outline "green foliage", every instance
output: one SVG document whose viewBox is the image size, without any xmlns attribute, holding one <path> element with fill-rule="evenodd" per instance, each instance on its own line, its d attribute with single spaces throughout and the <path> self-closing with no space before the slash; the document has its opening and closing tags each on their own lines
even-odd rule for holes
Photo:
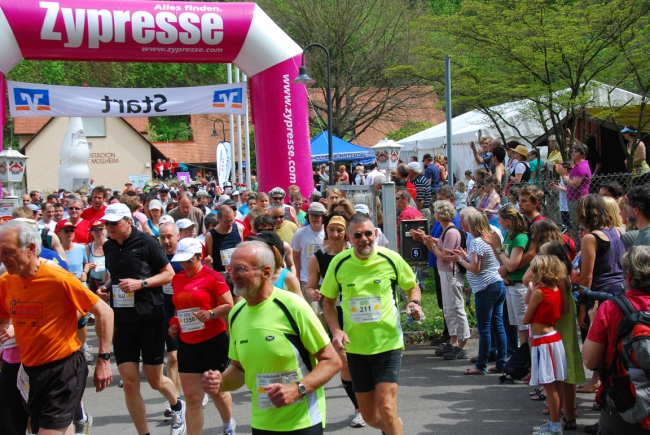
<svg viewBox="0 0 650 435">
<path fill-rule="evenodd" d="M 390 132 L 386 134 L 387 139 L 398 141 L 405 138 L 424 130 L 434 126 L 434 123 L 409 120 L 407 120 L 401 127 L 400 129 Z"/>
<path fill-rule="evenodd" d="M 150 117 L 147 127 L 147 131 L 150 141 L 154 142 L 175 141 L 189 141 L 192 137 L 192 131 L 190 123 L 189 116 L 172 116 L 168 117 Z"/>
</svg>

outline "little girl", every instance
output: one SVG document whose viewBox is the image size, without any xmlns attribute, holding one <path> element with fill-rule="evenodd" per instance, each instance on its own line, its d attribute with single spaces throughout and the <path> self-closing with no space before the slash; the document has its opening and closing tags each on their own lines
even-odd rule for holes
<svg viewBox="0 0 650 435">
<path fill-rule="evenodd" d="M 556 256 L 539 255 L 531 262 L 530 267 L 533 277 L 524 301 L 529 304 L 522 323 L 530 324 L 533 336 L 531 358 L 531 386 L 544 385 L 547 397 L 550 419 L 547 423 L 533 428 L 533 435 L 559 435 L 563 433 L 560 418 L 560 401 L 557 381 L 562 381 L 566 379 L 566 359 L 562 339 L 553 326 L 560 318 L 562 307 L 562 293 L 558 288 L 558 282 L 567 275 L 566 267 Z"/>
</svg>

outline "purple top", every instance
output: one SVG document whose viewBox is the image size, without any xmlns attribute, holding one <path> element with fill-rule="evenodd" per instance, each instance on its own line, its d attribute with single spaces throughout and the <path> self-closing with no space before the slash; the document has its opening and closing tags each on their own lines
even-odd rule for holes
<svg viewBox="0 0 650 435">
<path fill-rule="evenodd" d="M 621 265 L 621 258 L 625 252 L 625 248 L 616 228 L 606 229 L 599 228 L 599 230 L 609 238 L 609 249 L 604 253 L 599 254 L 598 249 L 595 260 L 593 270 L 591 290 L 612 293 L 620 291 L 620 286 L 624 281 L 624 277 Z M 592 234 L 601 242 L 597 244 L 604 247 L 608 244 L 595 234 Z"/>
<path fill-rule="evenodd" d="M 587 160 L 583 160 L 574 167 L 569 174 L 569 179 L 578 178 L 584 179 L 578 188 L 567 186 L 567 200 L 578 200 L 589 194 L 590 182 L 592 176 L 588 161 Z"/>
</svg>

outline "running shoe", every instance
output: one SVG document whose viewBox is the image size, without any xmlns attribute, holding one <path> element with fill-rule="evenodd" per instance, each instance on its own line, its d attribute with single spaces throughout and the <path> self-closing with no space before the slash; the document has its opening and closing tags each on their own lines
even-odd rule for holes
<svg viewBox="0 0 650 435">
<path fill-rule="evenodd" d="M 165 405 L 164 417 L 169 418 L 171 415 L 172 410 L 171 409 L 170 405 L 168 401 L 167 402 L 166 400 Z"/>
<path fill-rule="evenodd" d="M 93 353 L 92 355 L 93 348 L 92 346 L 87 344 L 88 343 L 84 343 L 81 349 L 84 355 L 84 357 L 88 364 L 89 364 L 94 360 Z"/>
<path fill-rule="evenodd" d="M 445 354 L 452 351 L 454 347 L 454 346 L 449 343 L 448 343 L 442 348 L 437 348 L 435 351 L 435 355 L 438 356 L 444 356 L 444 354 Z"/>
<path fill-rule="evenodd" d="M 202 407 L 205 408 L 209 401 L 209 395 L 206 393 L 204 393 L 204 395 L 202 403 Z"/>
<path fill-rule="evenodd" d="M 180 411 L 176 411 L 172 410 L 171 415 L 171 422 L 170 435 L 185 435 L 186 433 L 185 415 L 186 409 L 186 405 L 184 401 L 179 399 L 182 407 Z"/>
<path fill-rule="evenodd" d="M 91 426 L 92 426 L 93 420 L 92 416 L 90 414 L 86 413 L 86 421 L 84 422 L 74 422 L 74 431 L 75 435 L 89 435 Z"/>
<path fill-rule="evenodd" d="M 95 325 L 95 316 L 91 313 L 89 313 L 85 316 L 87 317 L 87 321 L 86 321 L 88 326 L 92 326 Z"/>
<path fill-rule="evenodd" d="M 223 435 L 236 435 L 236 423 L 234 419 L 232 419 L 232 424 L 228 426 L 229 427 L 223 429 Z"/>
<path fill-rule="evenodd" d="M 461 348 L 454 345 L 450 351 L 443 354 L 443 358 L 447 360 L 468 359 L 468 355 L 467 350 Z"/>
<path fill-rule="evenodd" d="M 367 426 L 360 412 L 359 411 L 355 411 L 355 413 L 354 417 L 351 421 L 350 426 L 355 428 L 359 428 Z"/>
</svg>

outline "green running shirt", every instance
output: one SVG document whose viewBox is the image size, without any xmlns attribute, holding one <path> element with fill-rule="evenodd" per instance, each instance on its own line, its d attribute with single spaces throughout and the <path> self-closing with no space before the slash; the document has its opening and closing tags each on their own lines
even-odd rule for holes
<svg viewBox="0 0 650 435">
<path fill-rule="evenodd" d="M 403 338 L 400 320 L 397 291 L 394 283 L 406 290 L 414 288 L 416 284 L 415 275 L 409 265 L 394 251 L 381 247 L 375 247 L 375 251 L 369 259 L 363 261 L 355 256 L 352 248 L 336 255 L 330 264 L 320 290 L 326 298 L 335 299 L 342 292 L 343 328 L 350 341 L 346 346 L 348 353 L 366 355 L 372 355 L 397 349 L 403 348 Z"/>
<path fill-rule="evenodd" d="M 297 381 L 308 375 L 317 362 L 313 355 L 325 347 L 330 341 L 323 327 L 310 305 L 294 294 L 274 287 L 273 293 L 267 300 L 255 306 L 248 306 L 245 301 L 238 302 L 229 314 L 230 335 L 229 358 L 239 362 L 245 371 L 245 384 L 251 392 L 252 406 L 251 427 L 261 430 L 287 432 L 312 427 L 320 422 L 324 429 L 326 420 L 324 387 L 320 388 L 292 404 L 277 409 L 268 399 L 263 386 L 273 383 L 289 384 Z M 299 338 L 295 331 L 296 327 L 299 332 Z"/>
</svg>

